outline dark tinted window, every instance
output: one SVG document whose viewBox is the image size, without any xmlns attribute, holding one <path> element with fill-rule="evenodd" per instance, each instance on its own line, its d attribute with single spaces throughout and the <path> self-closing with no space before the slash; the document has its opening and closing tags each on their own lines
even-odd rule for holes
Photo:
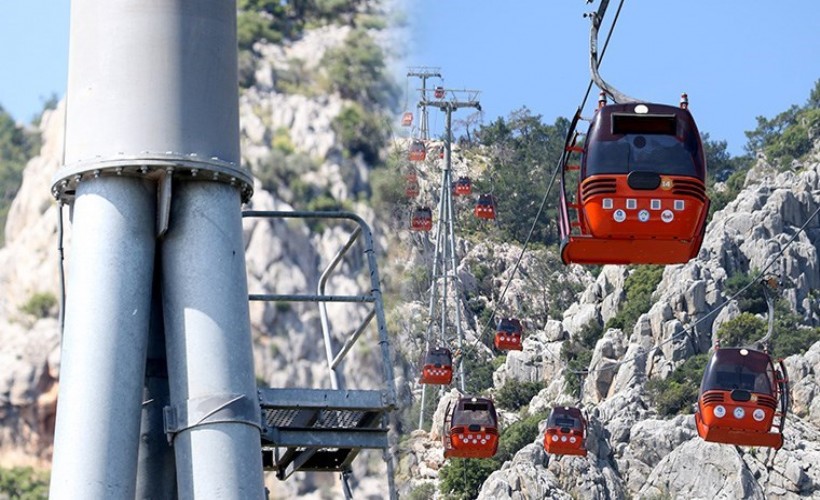
<svg viewBox="0 0 820 500">
<path fill-rule="evenodd" d="M 555 419 L 555 426 L 560 427 L 574 428 L 577 427 L 576 420 L 568 417 L 560 417 Z"/>
<path fill-rule="evenodd" d="M 752 392 L 768 394 L 772 393 L 769 365 L 770 361 L 768 355 L 758 351 L 748 350 L 746 356 L 742 355 L 740 349 L 720 349 L 712 356 L 705 372 L 701 387 L 702 392 L 713 390 L 731 390 L 738 389 Z"/>
<path fill-rule="evenodd" d="M 551 413 L 547 425 L 550 427 L 567 427 L 577 429 L 581 429 L 581 413 L 579 409 L 572 407 L 568 408 L 562 407 L 554 407 Z"/>
<path fill-rule="evenodd" d="M 495 426 L 495 415 L 488 403 L 480 402 L 464 402 L 459 408 L 453 418 L 452 426 L 468 426 L 474 424 L 485 426 Z"/>
<path fill-rule="evenodd" d="M 612 133 L 616 135 L 631 134 L 651 134 L 676 135 L 677 131 L 677 121 L 675 115 L 650 115 L 632 114 L 614 113 L 611 115 L 612 125 Z"/>
<path fill-rule="evenodd" d="M 425 360 L 425 364 L 431 364 L 438 365 L 447 366 L 451 365 L 451 357 L 448 352 L 441 351 L 436 352 L 432 352 L 428 353 Z"/>
<path fill-rule="evenodd" d="M 589 128 L 583 162 L 583 177 L 602 174 L 627 174 L 633 171 L 646 171 L 666 175 L 678 175 L 705 179 L 705 168 L 699 134 L 694 121 L 688 111 L 668 106 L 650 104 L 650 114 L 631 113 L 632 106 L 616 105 L 605 107 L 598 111 Z"/>
</svg>

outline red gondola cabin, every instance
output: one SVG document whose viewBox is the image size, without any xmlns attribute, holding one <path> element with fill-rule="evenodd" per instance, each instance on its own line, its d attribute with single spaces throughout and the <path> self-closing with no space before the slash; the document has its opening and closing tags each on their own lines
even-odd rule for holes
<svg viewBox="0 0 820 500">
<path fill-rule="evenodd" d="M 419 194 L 419 186 L 418 182 L 414 181 L 407 181 L 405 188 L 405 193 L 408 198 L 416 198 Z"/>
<path fill-rule="evenodd" d="M 420 140 L 414 140 L 409 147 L 408 158 L 411 161 L 424 161 L 426 158 L 426 148 L 424 142 Z"/>
<path fill-rule="evenodd" d="M 561 200 L 560 204 L 561 254 L 564 263 L 598 264 L 666 264 L 685 263 L 696 256 L 701 246 L 709 204 L 705 186 L 706 162 L 699 132 L 688 108 L 646 103 L 604 105 L 598 109 L 589 127 L 583 147 L 575 144 L 574 130 L 578 119 L 577 114 L 566 143 L 563 159 Z M 568 204 L 563 174 L 569 171 L 581 171 L 574 203 Z M 580 165 L 570 165 L 570 158 L 573 153 L 581 154 Z M 570 211 L 577 213 L 577 217 L 570 218 Z"/>
<path fill-rule="evenodd" d="M 698 434 L 706 441 L 745 446 L 763 446 L 778 449 L 783 445 L 783 429 L 789 404 L 789 389 L 786 369 L 782 360 L 777 368 L 769 355 L 765 352 L 742 348 L 718 348 L 710 359 L 703 376 L 695 419 Z"/>
<path fill-rule="evenodd" d="M 503 318 L 497 323 L 496 334 L 494 340 L 495 347 L 500 350 L 522 350 L 523 327 L 518 319 L 508 318 Z"/>
<path fill-rule="evenodd" d="M 580 409 L 573 407 L 559 406 L 553 408 L 547 422 L 543 444 L 546 452 L 555 455 L 566 455 L 587 456 L 587 451 L 586 447 L 587 421 Z"/>
<path fill-rule="evenodd" d="M 413 116 L 412 112 L 406 112 L 402 114 L 401 125 L 409 128 L 412 124 L 413 120 Z"/>
<path fill-rule="evenodd" d="M 449 385 L 452 381 L 453 373 L 452 353 L 449 349 L 442 347 L 431 348 L 427 353 L 426 352 L 419 382 L 421 384 Z"/>
<path fill-rule="evenodd" d="M 442 99 L 445 95 L 445 91 L 444 87 L 440 86 L 437 86 L 434 90 L 434 97 L 437 99 Z"/>
<path fill-rule="evenodd" d="M 493 220 L 496 218 L 495 203 L 492 195 L 488 194 L 481 194 L 474 208 L 474 213 L 477 218 L 487 220 Z"/>
<path fill-rule="evenodd" d="M 498 445 L 498 422 L 496 413 L 493 403 L 490 399 L 473 397 L 463 397 L 451 404 L 446 414 L 442 436 L 445 458 L 453 457 L 460 458 L 489 458 L 495 455 Z"/>
<path fill-rule="evenodd" d="M 471 180 L 467 177 L 459 177 L 454 186 L 453 194 L 457 196 L 469 196 L 472 192 Z"/>
<path fill-rule="evenodd" d="M 432 227 L 432 212 L 430 208 L 426 207 L 422 207 L 414 210 L 414 211 L 411 217 L 411 230 L 427 232 L 431 231 Z"/>
</svg>

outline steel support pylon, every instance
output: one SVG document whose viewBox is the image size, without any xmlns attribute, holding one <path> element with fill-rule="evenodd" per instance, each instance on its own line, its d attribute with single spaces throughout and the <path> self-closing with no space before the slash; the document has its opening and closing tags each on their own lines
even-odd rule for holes
<svg viewBox="0 0 820 500">
<path fill-rule="evenodd" d="M 452 198 L 453 187 L 452 174 L 452 112 L 460 108 L 468 107 L 480 108 L 476 92 L 470 91 L 471 98 L 465 101 L 455 99 L 448 101 L 436 101 L 435 105 L 445 113 L 444 164 L 441 176 L 438 217 L 436 228 L 436 240 L 431 277 L 431 289 L 428 313 L 429 319 L 425 342 L 425 353 L 430 350 L 434 339 L 434 324 L 436 317 L 436 304 L 438 304 L 438 281 L 441 281 L 439 338 L 443 344 L 448 345 L 452 337 L 447 335 L 448 327 L 447 304 L 448 300 L 449 280 L 452 280 L 453 294 L 455 298 L 454 306 L 457 353 L 463 353 L 464 337 L 461 318 L 460 289 L 460 280 L 458 276 L 458 260 L 455 241 L 455 217 Z M 427 399 L 427 384 L 422 384 L 422 396 L 418 428 L 423 429 Z M 459 390 L 463 393 L 467 390 L 463 362 L 458 362 Z M 425 98 L 422 102 L 425 106 L 433 104 Z M 442 260 L 439 267 L 439 256 Z"/>
</svg>

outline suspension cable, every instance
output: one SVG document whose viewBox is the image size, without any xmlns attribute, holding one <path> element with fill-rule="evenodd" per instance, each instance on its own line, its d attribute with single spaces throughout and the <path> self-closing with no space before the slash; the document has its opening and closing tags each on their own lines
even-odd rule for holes
<svg viewBox="0 0 820 500">
<path fill-rule="evenodd" d="M 506 282 L 502 292 L 498 298 L 498 304 L 502 301 L 512 282 L 518 270 L 541 215 L 545 207 L 555 181 L 563 163 L 563 153 L 559 158 L 557 162 L 551 178 L 529 231 L 512 271 Z M 495 307 L 483 329 L 482 333 L 477 333 L 476 338 L 471 344 L 470 348 L 465 350 L 460 357 L 459 363 L 463 362 L 467 354 L 473 352 L 484 336 L 484 332 L 489 331 L 489 328 L 496 316 Z M 602 61 L 604 56 L 625 0 L 620 0 L 612 25 L 611 25 L 600 57 L 597 61 L 599 66 Z M 578 112 L 584 108 L 594 81 L 591 79 Z M 570 130 L 567 135 L 571 135 L 574 131 Z"/>
</svg>

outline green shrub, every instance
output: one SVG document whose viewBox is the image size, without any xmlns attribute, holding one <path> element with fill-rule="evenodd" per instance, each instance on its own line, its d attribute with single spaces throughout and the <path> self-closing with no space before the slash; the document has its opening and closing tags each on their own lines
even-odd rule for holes
<svg viewBox="0 0 820 500">
<path fill-rule="evenodd" d="M 44 318 L 57 313 L 56 309 L 58 305 L 57 299 L 51 292 L 37 292 L 32 295 L 27 302 L 20 307 L 21 311 L 37 318 Z"/>
<path fill-rule="evenodd" d="M 576 397 L 580 397 L 581 383 L 581 377 L 573 372 L 582 372 L 588 369 L 592 358 L 592 352 L 596 343 L 603 335 L 603 330 L 597 322 L 593 321 L 584 326 L 569 339 L 562 344 L 560 355 L 561 359 L 566 362 L 567 373 L 565 376 L 565 385 L 564 390 L 566 394 Z"/>
<path fill-rule="evenodd" d="M 717 337 L 723 347 L 738 347 L 748 345 L 764 336 L 767 331 L 767 321 L 756 316 L 757 315 L 745 312 L 740 314 L 736 317 L 722 324 L 717 332 Z"/>
<path fill-rule="evenodd" d="M 516 422 L 501 430 L 498 453 L 495 458 L 498 464 L 498 469 L 506 460 L 511 460 L 518 451 L 528 444 L 534 442 L 538 435 L 538 426 L 541 421 L 546 419 L 549 415 L 541 413 L 528 416 Z"/>
<path fill-rule="evenodd" d="M 624 286 L 626 298 L 617 314 L 607 322 L 605 328 L 618 328 L 627 333 L 631 333 L 634 326 L 640 316 L 649 311 L 652 305 L 652 294 L 662 279 L 664 266 L 649 265 L 632 266 L 632 271 L 625 281 Z"/>
<path fill-rule="evenodd" d="M 264 189 L 282 194 L 280 186 L 289 187 L 292 194 L 291 198 L 283 197 L 286 202 L 297 205 L 303 204 L 318 194 L 316 189 L 312 189 L 300 178 L 303 174 L 313 171 L 319 166 L 307 155 L 300 152 L 286 153 L 278 147 L 272 149 L 269 155 L 253 168 L 253 173 L 260 181 Z M 278 143 L 283 143 L 284 139 L 274 139 Z"/>
<path fill-rule="evenodd" d="M 388 127 L 382 116 L 368 111 L 356 102 L 345 106 L 333 120 L 332 127 L 343 147 L 345 156 L 352 157 L 360 153 L 365 161 L 373 166 L 379 162 L 380 152 L 388 136 Z"/>
<path fill-rule="evenodd" d="M 412 490 L 410 492 L 407 497 L 407 500 L 428 500 L 434 497 L 435 489 L 435 484 L 431 482 L 427 482 L 421 484 L 417 486 Z"/>
<path fill-rule="evenodd" d="M 497 469 L 498 465 L 496 459 L 468 459 L 452 458 L 439 470 L 439 484 L 440 492 L 449 500 L 469 500 L 477 497 L 481 487 L 491 473 Z"/>
<path fill-rule="evenodd" d="M 10 206 L 22 182 L 22 174 L 27 161 L 40 149 L 40 138 L 38 134 L 29 132 L 22 127 L 18 127 L 13 118 L 0 105 L 0 246 L 4 245 L 5 224 Z"/>
<path fill-rule="evenodd" d="M 467 394 L 479 394 L 493 386 L 493 381 L 492 376 L 494 371 L 493 364 L 487 360 L 481 359 L 479 354 L 474 350 L 467 347 L 463 358 L 465 378 L 465 390 Z"/>
<path fill-rule="evenodd" d="M 382 168 L 372 171 L 370 177 L 372 193 L 372 205 L 375 210 L 383 214 L 390 214 L 396 206 L 403 204 L 405 200 L 405 187 L 403 181 L 398 174 L 387 169 Z"/>
<path fill-rule="evenodd" d="M 397 87 L 392 83 L 387 74 L 384 53 L 365 30 L 357 29 L 350 32 L 342 46 L 331 48 L 326 51 L 319 65 L 326 70 L 325 87 L 327 91 L 339 93 L 342 98 L 352 100 L 364 106 L 382 107 L 391 109 L 395 107 L 399 93 Z"/>
<path fill-rule="evenodd" d="M 253 11 L 242 11 L 237 14 L 237 36 L 239 48 L 243 50 L 251 50 L 255 42 L 262 40 L 266 40 L 272 43 L 280 43 L 283 39 L 283 34 L 277 30 L 274 23 L 261 13 Z"/>
<path fill-rule="evenodd" d="M 785 300 L 778 300 L 775 304 L 775 313 L 774 330 L 771 345 L 772 355 L 777 358 L 784 358 L 794 354 L 802 353 L 815 342 L 820 341 L 820 328 L 814 327 L 808 327 L 802 324 L 802 319 L 791 311 Z M 749 313 L 744 312 L 731 320 L 723 323 L 716 333 L 723 347 L 735 347 L 748 346 L 764 337 L 768 331 L 768 320 Z"/>
<path fill-rule="evenodd" d="M 678 367 L 665 380 L 654 379 L 647 382 L 646 387 L 650 399 L 656 407 L 660 415 L 667 416 L 690 413 L 693 404 L 697 402 L 702 375 L 708 359 L 708 354 L 699 354 L 691 357 Z"/>
<path fill-rule="evenodd" d="M 748 273 L 738 272 L 733 274 L 726 279 L 724 286 L 724 294 L 728 297 L 734 296 L 738 292 L 745 287 L 751 284 L 747 290 L 737 298 L 740 311 L 755 314 L 765 314 L 768 309 L 764 293 L 763 285 L 759 282 L 752 284 L 752 281 L 758 273 L 756 270 L 752 270 Z"/>
<path fill-rule="evenodd" d="M 539 382 L 530 382 L 508 381 L 505 385 L 498 390 L 495 396 L 495 402 L 499 407 L 510 410 L 518 410 L 523 406 L 530 402 L 534 396 L 538 394 L 540 390 L 544 388 L 543 384 Z"/>
<path fill-rule="evenodd" d="M 282 152 L 284 155 L 292 155 L 295 151 L 295 146 L 290 136 L 290 130 L 286 127 L 279 127 L 273 132 L 273 136 L 271 142 L 271 147 Z"/>
<path fill-rule="evenodd" d="M 5 498 L 23 500 L 38 500 L 48 498 L 49 475 L 48 472 L 34 470 L 28 466 L 23 468 L 12 468 L 10 469 L 0 468 L 0 498 Z"/>
<path fill-rule="evenodd" d="M 808 153 L 812 146 L 809 131 L 816 130 L 820 123 L 820 105 L 817 98 L 820 93 L 820 80 L 817 80 L 808 100 L 803 106 L 794 105 L 787 110 L 770 119 L 761 116 L 757 117 L 757 129 L 745 132 L 748 140 L 746 148 L 749 152 L 763 151 L 768 159 L 782 168 L 788 168 L 793 159 L 799 159 Z"/>
</svg>

